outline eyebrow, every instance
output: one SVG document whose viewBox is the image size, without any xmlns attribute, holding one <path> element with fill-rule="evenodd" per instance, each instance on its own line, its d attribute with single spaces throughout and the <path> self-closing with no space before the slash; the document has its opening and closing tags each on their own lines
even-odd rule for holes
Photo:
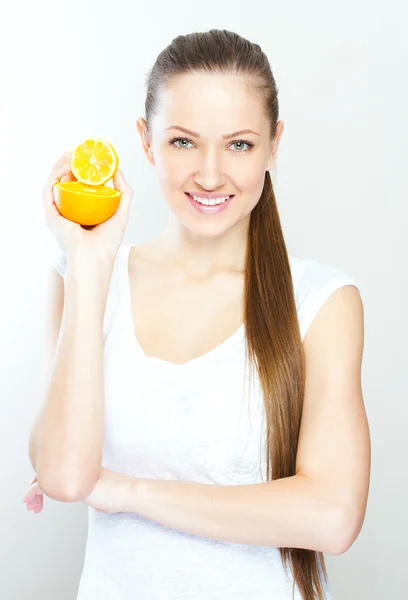
<svg viewBox="0 0 408 600">
<path fill-rule="evenodd" d="M 260 134 L 250 129 L 244 129 L 246 130 L 241 130 L 230 134 L 226 134 L 222 135 L 223 140 L 224 139 L 228 139 L 233 137 L 237 135 L 240 135 L 246 133 L 252 133 L 259 136 Z M 183 127 L 175 125 L 165 128 L 165 132 L 166 131 L 170 129 L 177 129 L 192 136 L 199 138 L 201 137 L 199 134 Z"/>
</svg>

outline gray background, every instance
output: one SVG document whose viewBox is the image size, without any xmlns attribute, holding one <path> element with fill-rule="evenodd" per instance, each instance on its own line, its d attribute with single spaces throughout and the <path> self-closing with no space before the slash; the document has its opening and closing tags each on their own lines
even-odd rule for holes
<svg viewBox="0 0 408 600">
<path fill-rule="evenodd" d="M 126 0 L 81 2 L 77 1 L 2 2 L 0 44 L 2 91 L 0 103 L 2 187 L 0 228 L 2 291 L 0 295 L 0 423 L 2 491 L 0 502 L 0 597 L 4 600 L 75 600 L 84 554 L 87 529 L 87 506 L 61 503 L 46 498 L 42 514 L 29 513 L 21 499 L 33 474 L 28 457 L 28 434 L 41 403 L 42 315 L 45 288 L 44 275 L 49 249 L 42 211 L 42 188 L 57 157 L 89 133 L 111 140 L 120 155 L 121 167 L 135 192 L 125 243 L 143 241 L 158 232 L 167 220 L 167 207 L 160 195 L 154 169 L 144 159 L 135 125 L 136 117 L 144 115 L 144 77 L 158 53 L 178 34 L 218 28 L 231 29 L 260 44 L 269 57 L 279 88 L 280 117 L 286 124 L 273 177 L 286 240 L 291 255 L 316 259 L 342 267 L 359 282 L 365 310 L 365 346 L 363 364 L 363 390 L 372 438 L 371 486 L 366 517 L 360 536 L 348 552 L 339 556 L 326 556 L 331 584 L 336 600 L 406 600 L 407 520 L 407 480 L 406 429 L 407 417 L 407 272 L 406 211 L 407 189 L 407 39 L 404 28 L 407 18 L 404 3 L 356 1 L 263 2 L 207 1 L 201 6 L 188 2 L 131 2 Z"/>
</svg>

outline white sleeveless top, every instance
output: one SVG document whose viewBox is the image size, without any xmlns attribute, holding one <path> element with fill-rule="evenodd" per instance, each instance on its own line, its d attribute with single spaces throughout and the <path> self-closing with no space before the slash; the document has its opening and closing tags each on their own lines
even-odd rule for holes
<svg viewBox="0 0 408 600">
<path fill-rule="evenodd" d="M 218 485 L 256 484 L 266 481 L 265 422 L 260 382 L 254 373 L 251 389 L 247 389 L 247 369 L 244 325 L 214 349 L 181 365 L 145 355 L 134 334 L 128 272 L 128 258 L 131 245 L 121 245 L 115 262 L 107 300 L 103 329 L 105 401 L 106 413 L 102 466 L 128 476 L 145 478 L 186 480 Z M 293 579 L 283 568 L 278 548 L 217 541 L 180 532 L 133 513 L 105 514 L 90 507 L 87 544 L 77 600 L 227 600 L 291 600 Z M 335 267 L 312 260 L 290 257 L 297 309 L 302 339 L 319 309 L 334 291 L 344 285 L 357 285 L 349 275 Z M 65 273 L 65 256 L 58 252 L 52 262 L 63 277 Z M 326 588 L 326 599 L 332 599 L 331 591 Z M 301 599 L 296 585 L 294 599 Z"/>
</svg>

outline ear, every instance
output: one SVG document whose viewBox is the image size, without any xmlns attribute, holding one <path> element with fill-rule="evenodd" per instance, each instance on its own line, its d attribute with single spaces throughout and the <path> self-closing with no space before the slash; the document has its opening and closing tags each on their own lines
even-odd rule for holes
<svg viewBox="0 0 408 600">
<path fill-rule="evenodd" d="M 284 125 L 284 121 L 278 121 L 277 126 L 276 134 L 274 139 L 271 144 L 270 153 L 267 164 L 266 170 L 271 170 L 276 168 L 276 162 L 277 152 L 280 140 L 283 133 Z"/>
<path fill-rule="evenodd" d="M 150 137 L 147 133 L 147 124 L 144 118 L 139 117 L 136 122 L 137 129 L 141 138 L 143 150 L 148 161 L 152 166 L 156 166 L 153 158 L 153 154 L 151 146 L 151 142 Z"/>
</svg>

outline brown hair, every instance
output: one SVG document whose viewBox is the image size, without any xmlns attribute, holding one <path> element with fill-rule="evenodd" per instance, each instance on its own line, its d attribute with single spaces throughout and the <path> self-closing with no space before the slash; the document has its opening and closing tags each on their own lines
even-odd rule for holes
<svg viewBox="0 0 408 600">
<path fill-rule="evenodd" d="M 305 385 L 305 368 L 303 348 L 297 315 L 289 258 L 282 230 L 270 173 L 266 171 L 261 197 L 251 213 L 250 219 L 245 269 L 244 313 L 248 354 L 252 366 L 256 362 L 264 399 L 266 418 L 266 467 L 268 481 L 296 475 L 296 459 Z M 146 79 L 147 90 L 145 104 L 147 129 L 149 133 L 151 120 L 157 109 L 158 95 L 161 87 L 169 84 L 173 77 L 183 74 L 197 72 L 245 75 L 251 90 L 260 95 L 270 126 L 270 140 L 275 140 L 278 119 L 278 90 L 267 57 L 258 45 L 231 31 L 213 29 L 207 32 L 199 32 L 177 36 L 158 56 Z M 323 553 L 300 548 L 278 548 L 285 568 L 291 567 L 294 579 L 304 600 L 323 599 L 321 573 L 328 581 Z"/>
</svg>

